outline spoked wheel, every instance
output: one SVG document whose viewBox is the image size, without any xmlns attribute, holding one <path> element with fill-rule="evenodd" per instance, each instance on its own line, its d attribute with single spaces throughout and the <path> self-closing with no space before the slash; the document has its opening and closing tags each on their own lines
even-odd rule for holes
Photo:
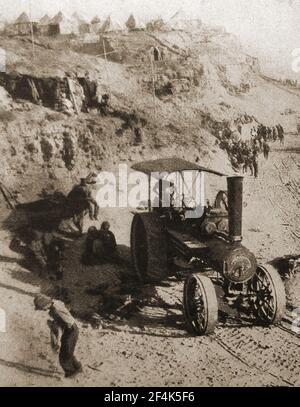
<svg viewBox="0 0 300 407">
<path fill-rule="evenodd" d="M 214 285 L 208 277 L 194 274 L 190 274 L 185 281 L 183 302 L 184 306 L 184 314 L 188 331 L 197 335 L 204 335 L 213 333 L 217 323 L 218 317 L 218 304 Z"/>
<path fill-rule="evenodd" d="M 282 318 L 286 309 L 286 297 L 284 285 L 276 269 L 270 265 L 258 265 L 256 273 L 253 278 L 249 282 L 249 288 L 252 296 L 251 303 L 254 313 L 259 323 L 265 325 L 277 324 Z"/>
</svg>

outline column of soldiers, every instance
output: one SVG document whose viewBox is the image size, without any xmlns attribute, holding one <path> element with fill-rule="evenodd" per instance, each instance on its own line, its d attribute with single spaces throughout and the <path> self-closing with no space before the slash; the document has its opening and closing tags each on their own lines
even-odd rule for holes
<svg viewBox="0 0 300 407">
<path fill-rule="evenodd" d="M 250 131 L 250 136 L 249 140 L 243 140 L 237 136 L 236 138 L 230 129 L 225 129 L 219 133 L 219 138 L 218 143 L 221 148 L 229 153 L 233 167 L 238 170 L 242 170 L 246 174 L 249 169 L 251 176 L 257 178 L 259 169 L 258 162 L 259 155 L 263 154 L 264 158 L 268 159 L 270 151 L 270 143 L 279 140 L 281 144 L 284 144 L 284 128 L 279 124 L 273 127 L 268 127 L 260 124 L 257 126 L 253 126 Z"/>
</svg>

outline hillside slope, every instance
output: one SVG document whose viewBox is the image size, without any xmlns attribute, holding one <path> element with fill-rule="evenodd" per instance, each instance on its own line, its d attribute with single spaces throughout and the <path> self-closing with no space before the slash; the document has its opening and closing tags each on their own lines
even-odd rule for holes
<svg viewBox="0 0 300 407">
<path fill-rule="evenodd" d="M 82 168 L 95 169 L 112 167 L 122 161 L 133 161 L 175 154 L 194 160 L 199 159 L 203 164 L 228 172 L 230 168 L 225 153 L 215 146 L 215 137 L 221 128 L 233 126 L 246 115 L 259 122 L 269 125 L 282 124 L 287 132 L 295 131 L 298 119 L 297 110 L 300 95 L 280 87 L 262 77 L 258 61 L 243 52 L 236 39 L 232 35 L 209 32 L 195 34 L 176 31 L 168 33 L 155 32 L 150 34 L 137 32 L 126 35 L 113 34 L 104 38 L 108 61 L 101 53 L 101 43 L 93 44 L 99 56 L 92 55 L 91 47 L 79 49 L 74 41 L 67 41 L 39 39 L 34 48 L 36 58 L 32 59 L 32 46 L 28 38 L 1 38 L 1 46 L 7 50 L 7 76 L 13 81 L 15 74 L 38 78 L 51 78 L 54 82 L 69 72 L 82 77 L 87 70 L 97 83 L 99 94 L 107 92 L 111 95 L 112 112 L 108 117 L 101 117 L 95 112 L 71 117 L 55 112 L 52 108 L 40 107 L 19 99 L 9 101 L 7 93 L 2 89 L 1 132 L 1 154 L 4 158 L 1 173 L 10 187 L 22 195 L 22 187 L 28 191 L 27 184 L 35 185 L 34 189 L 47 185 L 54 187 L 69 186 L 82 172 Z M 144 141 L 136 146 L 132 129 L 127 126 L 127 119 L 135 111 L 144 122 Z M 149 54 L 155 45 L 163 52 L 163 60 L 151 64 Z M 64 162 L 64 147 L 71 145 L 74 163 L 70 166 Z M 153 78 L 156 93 L 153 97 Z"/>
<path fill-rule="evenodd" d="M 108 61 L 103 57 L 103 45 L 83 47 L 73 42 L 41 39 L 35 46 L 35 60 L 32 59 L 32 46 L 28 39 L 1 38 L 1 44 L 8 52 L 7 75 L 13 84 L 17 74 L 37 78 L 51 78 L 53 87 L 68 71 L 82 77 L 87 69 L 98 85 L 100 94 L 107 92 L 111 95 L 111 107 L 107 116 L 100 116 L 96 110 L 71 116 L 60 113 L 49 105 L 38 106 L 25 99 L 13 98 L 0 86 L 0 148 L 1 160 L 0 179 L 21 202 L 33 201 L 43 189 L 68 191 L 72 184 L 90 171 L 103 169 L 117 171 L 118 164 L 175 155 L 227 173 L 233 172 L 227 154 L 216 145 L 219 129 L 234 128 L 246 118 L 270 126 L 281 123 L 286 132 L 285 145 L 273 144 L 269 160 L 260 159 L 258 179 L 245 175 L 243 234 L 245 243 L 254 253 L 260 262 L 268 262 L 285 255 L 300 254 L 299 154 L 300 142 L 296 129 L 300 121 L 299 92 L 279 85 L 262 74 L 257 60 L 245 54 L 233 36 L 215 31 L 196 34 L 181 32 L 167 33 L 156 32 L 149 34 L 140 32 L 107 36 L 105 40 Z M 75 379 L 64 379 L 58 365 L 57 354 L 51 354 L 46 314 L 34 312 L 33 298 L 36 293 L 53 291 L 53 282 L 38 277 L 24 262 L 24 258 L 9 249 L 13 234 L 1 228 L 0 306 L 6 309 L 8 325 L 7 333 L 1 337 L 0 358 L 0 385 L 17 386 L 143 386 L 299 386 L 298 339 L 278 327 L 226 326 L 220 322 L 215 336 L 199 338 L 189 336 L 184 329 L 181 308 L 182 284 L 173 281 L 158 289 L 154 297 L 151 285 L 143 288 L 143 315 L 125 322 L 103 321 L 103 329 L 94 331 L 84 318 L 85 314 L 99 311 L 100 295 L 90 295 L 87 291 L 98 287 L 100 282 L 108 282 L 119 288 L 134 275 L 130 262 L 120 265 L 107 264 L 85 267 L 80 262 L 84 239 L 66 240 L 65 280 L 80 329 L 80 338 L 76 353 L 84 365 L 84 372 Z M 131 209 L 110 208 L 101 210 L 101 220 L 109 220 L 117 238 L 121 254 L 128 260 L 132 216 Z M 290 307 L 299 307 L 299 276 L 287 283 Z M 137 144 L 131 122 L 136 115 L 143 123 L 143 138 Z M 164 53 L 164 59 L 151 64 L 149 53 L 154 46 Z M 217 180 L 207 177 L 208 198 L 215 199 L 211 188 L 218 189 Z M 10 211 L 5 202 L 0 199 L 1 220 L 6 219 Z M 86 220 L 85 227 L 99 225 Z"/>
</svg>

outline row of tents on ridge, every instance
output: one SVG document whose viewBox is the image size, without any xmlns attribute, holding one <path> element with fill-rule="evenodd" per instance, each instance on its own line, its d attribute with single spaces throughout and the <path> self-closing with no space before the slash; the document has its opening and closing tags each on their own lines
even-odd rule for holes
<svg viewBox="0 0 300 407">
<path fill-rule="evenodd" d="M 11 35 L 28 35 L 33 34 L 50 36 L 54 35 L 85 34 L 99 34 L 107 32 L 122 32 L 140 30 L 147 30 L 154 31 L 158 30 L 165 31 L 180 30 L 199 29 L 203 26 L 200 19 L 188 17 L 180 12 L 178 12 L 167 22 L 160 18 L 147 22 L 143 22 L 132 13 L 124 24 L 114 18 L 109 16 L 102 20 L 97 16 L 90 21 L 88 21 L 82 17 L 76 12 L 70 17 L 65 16 L 61 11 L 52 18 L 47 15 L 47 14 L 38 21 L 32 21 L 24 11 L 14 22 L 10 23 L 0 22 L 0 30 Z"/>
</svg>

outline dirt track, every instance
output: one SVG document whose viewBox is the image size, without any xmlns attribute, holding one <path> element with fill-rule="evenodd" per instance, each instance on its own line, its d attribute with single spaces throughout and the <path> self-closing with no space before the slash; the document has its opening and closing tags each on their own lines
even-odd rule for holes
<svg viewBox="0 0 300 407">
<path fill-rule="evenodd" d="M 299 338 L 277 327 L 269 329 L 254 327 L 219 326 L 212 337 L 192 338 L 185 332 L 180 309 L 181 291 L 180 283 L 170 283 L 158 288 L 158 296 L 144 308 L 142 316 L 133 319 L 129 324 L 115 323 L 107 324 L 106 329 L 95 331 L 89 326 L 79 322 L 81 334 L 77 352 L 78 358 L 84 363 L 84 373 L 73 380 L 64 379 L 55 354 L 50 351 L 46 314 L 35 312 L 32 304 L 33 294 L 47 288 L 47 284 L 24 268 L 14 253 L 8 249 L 9 237 L 2 231 L 0 298 L 2 307 L 7 313 L 7 334 L 0 334 L 0 384 L 11 386 L 79 386 L 173 386 L 300 386 Z M 299 190 L 299 150 L 295 149 L 296 136 L 289 136 L 284 150 L 277 145 L 268 162 L 261 162 L 260 178 L 256 180 L 247 177 L 245 181 L 245 197 L 244 228 L 245 242 L 262 261 L 272 260 L 278 256 L 299 253 L 299 201 L 295 192 Z M 97 299 L 84 293 L 85 288 L 96 286 L 106 275 L 118 277 L 131 271 L 125 267 L 107 266 L 84 269 L 78 262 L 82 242 L 78 241 L 68 249 L 73 255 L 70 261 L 67 278 L 72 289 L 72 303 L 87 308 L 95 305 Z M 129 230 L 131 215 L 125 210 L 107 213 L 125 256 L 128 251 Z M 299 278 L 293 284 L 293 305 L 299 307 L 300 287 Z"/>
</svg>

